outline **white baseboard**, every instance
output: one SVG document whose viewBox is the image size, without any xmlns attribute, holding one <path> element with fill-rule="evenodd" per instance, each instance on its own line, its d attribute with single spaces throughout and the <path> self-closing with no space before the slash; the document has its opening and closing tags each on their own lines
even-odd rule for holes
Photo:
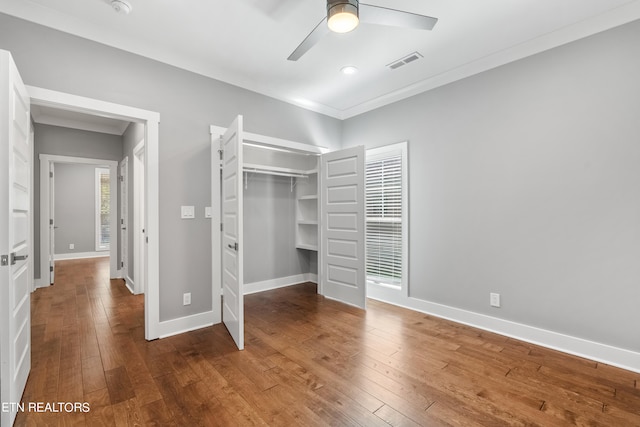
<svg viewBox="0 0 640 427">
<path fill-rule="evenodd" d="M 133 294 L 135 294 L 134 289 L 135 289 L 134 284 L 132 279 L 127 275 L 127 276 L 123 278 L 125 282 L 125 284 L 129 291 Z"/>
<path fill-rule="evenodd" d="M 263 281 L 244 284 L 244 294 L 246 295 L 294 285 L 306 282 L 312 282 L 317 283 L 317 275 L 310 273 L 304 273 L 302 274 L 279 278 Z"/>
<path fill-rule="evenodd" d="M 54 260 L 58 261 L 59 260 L 86 259 L 84 258 L 88 258 L 109 257 L 109 253 L 107 250 L 106 252 L 102 251 L 96 252 L 84 252 L 72 253 L 54 254 Z"/>
<path fill-rule="evenodd" d="M 207 327 L 220 322 L 215 322 L 215 315 L 212 311 L 160 322 L 158 327 L 159 333 L 159 338 L 163 338 Z M 289 286 L 305 282 L 317 282 L 317 275 L 308 273 L 265 281 L 245 284 L 245 294 L 249 294 L 277 288 Z M 124 278 L 127 283 L 127 287 L 129 287 L 130 278 Z"/>
<path fill-rule="evenodd" d="M 635 372 L 640 373 L 640 353 L 543 329 L 456 308 L 409 297 L 403 299 L 405 303 L 395 304 L 403 307 L 474 327 L 534 344 L 585 358 Z"/>
<path fill-rule="evenodd" d="M 208 312 L 200 313 L 193 315 L 166 321 L 161 321 L 158 326 L 159 338 L 163 338 L 199 329 L 210 326 L 214 324 L 214 314 L 212 310 Z"/>
<path fill-rule="evenodd" d="M 37 279 L 34 279 L 36 289 L 41 288 L 49 287 L 50 285 L 50 284 L 47 279 L 39 278 L 35 278 Z"/>
</svg>

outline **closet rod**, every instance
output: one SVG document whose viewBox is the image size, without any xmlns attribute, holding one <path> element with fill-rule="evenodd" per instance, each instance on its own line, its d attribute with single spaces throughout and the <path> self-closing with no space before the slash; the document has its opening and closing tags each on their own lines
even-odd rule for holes
<svg viewBox="0 0 640 427">
<path fill-rule="evenodd" d="M 308 175 L 296 173 L 282 172 L 266 170 L 255 169 L 251 168 L 244 168 L 243 171 L 246 172 L 259 174 L 263 174 L 279 176 L 298 178 L 308 178 Z"/>
</svg>

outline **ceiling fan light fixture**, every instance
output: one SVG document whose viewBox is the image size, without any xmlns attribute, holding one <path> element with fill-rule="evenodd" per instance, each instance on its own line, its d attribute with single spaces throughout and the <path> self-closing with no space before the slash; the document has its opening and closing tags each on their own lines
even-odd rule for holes
<svg viewBox="0 0 640 427">
<path fill-rule="evenodd" d="M 329 0 L 327 4 L 327 23 L 330 30 L 337 33 L 346 33 L 355 29 L 359 25 L 358 6 L 358 0 Z"/>
</svg>

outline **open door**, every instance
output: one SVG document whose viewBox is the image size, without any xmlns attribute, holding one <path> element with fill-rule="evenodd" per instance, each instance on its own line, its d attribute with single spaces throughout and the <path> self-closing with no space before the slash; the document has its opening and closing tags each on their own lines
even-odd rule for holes
<svg viewBox="0 0 640 427">
<path fill-rule="evenodd" d="M 48 182 L 49 186 L 49 243 L 49 284 L 54 285 L 55 273 L 55 231 L 57 227 L 55 224 L 55 178 L 54 169 L 55 165 L 53 162 L 49 162 L 49 178 Z M 42 272 L 42 277 L 44 277 L 45 272 Z"/>
<path fill-rule="evenodd" d="M 240 114 L 233 122 L 222 137 L 221 148 L 223 153 L 222 162 L 222 220 L 223 226 L 221 243 L 222 245 L 222 320 L 235 342 L 239 350 L 244 349 L 243 254 L 243 203 L 242 170 L 243 165 L 242 152 L 242 134 L 243 118 Z"/>
<path fill-rule="evenodd" d="M 119 166 L 120 204 L 120 244 L 121 250 L 120 261 L 121 277 L 127 282 L 129 274 L 128 270 L 129 252 L 129 244 L 127 227 L 128 223 L 128 157 L 125 157 L 121 162 Z M 131 288 L 132 293 L 136 291 Z"/>
<path fill-rule="evenodd" d="M 325 154 L 321 158 L 321 215 L 320 276 L 322 293 L 329 298 L 362 308 L 366 308 L 365 238 L 365 220 L 364 211 L 365 189 L 365 147 L 359 146 Z"/>
<path fill-rule="evenodd" d="M 0 247 L 0 400 L 4 408 L 0 412 L 0 425 L 9 426 L 13 424 L 31 366 L 30 349 L 30 295 L 31 281 L 28 254 L 30 250 L 31 240 L 30 232 L 31 212 L 30 202 L 31 194 L 30 182 L 32 158 L 32 148 L 30 144 L 30 100 L 9 52 L 0 50 L 0 172 Z"/>
</svg>

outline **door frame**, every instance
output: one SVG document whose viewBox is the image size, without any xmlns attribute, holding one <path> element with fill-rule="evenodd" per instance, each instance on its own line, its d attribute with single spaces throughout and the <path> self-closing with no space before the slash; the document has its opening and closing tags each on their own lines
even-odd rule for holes
<svg viewBox="0 0 640 427">
<path fill-rule="evenodd" d="M 91 165 L 108 167 L 110 175 L 110 188 L 117 188 L 117 176 L 118 162 L 110 160 L 85 158 L 55 155 L 40 154 L 40 259 L 40 280 L 37 287 L 46 287 L 50 285 L 44 276 L 49 269 L 49 259 L 55 255 L 49 252 L 51 247 L 49 218 L 54 218 L 51 214 L 52 203 L 49 203 L 56 194 L 51 194 L 50 178 L 55 181 L 55 171 L 53 179 L 49 177 L 50 165 L 58 163 Z M 112 240 L 108 251 L 110 258 L 110 277 L 114 278 L 118 276 L 117 260 L 118 262 L 117 252 L 119 237 L 118 233 L 112 233 Z M 118 211 L 117 192 L 112 192 L 110 198 L 110 230 L 120 230 L 117 226 Z"/>
<path fill-rule="evenodd" d="M 145 339 L 150 340 L 159 338 L 159 169 L 159 128 L 160 114 L 156 112 L 51 90 L 27 85 L 27 90 L 31 98 L 31 104 L 56 108 L 65 110 L 135 122 L 145 125 L 145 139 L 146 143 L 145 158 L 145 227 L 146 253 L 144 270 L 146 270 L 145 303 Z"/>
<path fill-rule="evenodd" d="M 145 206 L 143 202 L 145 198 L 145 169 L 144 171 L 145 164 L 144 160 L 145 156 L 145 140 L 143 139 L 133 148 L 133 248 L 134 294 L 146 293 L 145 269 L 143 268 L 145 256 L 145 246 L 144 242 L 145 236 Z"/>
</svg>

